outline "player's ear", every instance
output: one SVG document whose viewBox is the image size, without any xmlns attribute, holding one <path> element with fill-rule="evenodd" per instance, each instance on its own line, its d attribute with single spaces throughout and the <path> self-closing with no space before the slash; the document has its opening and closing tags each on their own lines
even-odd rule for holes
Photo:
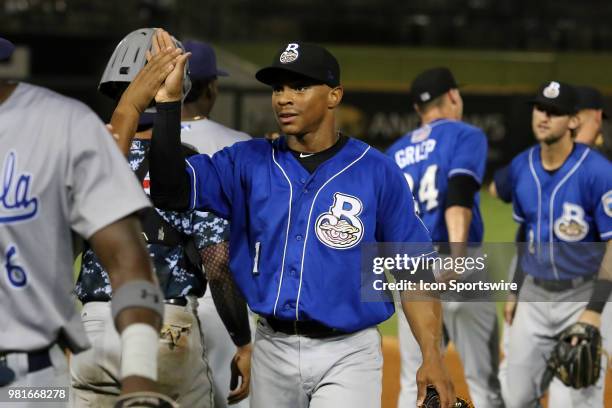
<svg viewBox="0 0 612 408">
<path fill-rule="evenodd" d="M 343 90 L 342 86 L 338 86 L 331 89 L 328 94 L 328 107 L 329 109 L 333 109 L 337 107 L 340 103 L 342 99 L 343 95 Z"/>
<path fill-rule="evenodd" d="M 216 97 L 217 93 L 217 81 L 216 79 L 212 79 L 207 83 L 206 90 L 206 96 L 210 99 L 212 99 Z"/>
<path fill-rule="evenodd" d="M 454 105 L 458 104 L 460 100 L 459 91 L 456 89 L 450 89 L 447 93 L 447 95 L 449 99 L 452 103 Z"/>
<path fill-rule="evenodd" d="M 578 128 L 580 125 L 580 119 L 577 114 L 570 116 L 568 125 L 569 129 L 574 130 L 578 129 Z"/>
</svg>

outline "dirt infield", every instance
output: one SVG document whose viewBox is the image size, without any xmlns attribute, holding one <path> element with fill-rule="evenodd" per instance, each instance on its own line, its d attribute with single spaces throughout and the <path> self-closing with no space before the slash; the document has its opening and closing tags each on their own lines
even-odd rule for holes
<svg viewBox="0 0 612 408">
<path fill-rule="evenodd" d="M 383 397 L 382 395 L 383 408 L 397 408 L 397 401 L 399 390 L 399 375 L 400 371 L 399 364 L 400 359 L 399 354 L 398 341 L 396 337 L 386 336 L 383 339 L 384 371 L 383 374 Z M 466 382 L 463 375 L 463 371 L 460 359 L 451 344 L 446 356 L 446 360 L 455 384 L 455 388 L 458 395 L 467 397 L 469 395 Z M 605 408 L 612 408 L 612 375 L 608 374 L 606 381 Z"/>
</svg>

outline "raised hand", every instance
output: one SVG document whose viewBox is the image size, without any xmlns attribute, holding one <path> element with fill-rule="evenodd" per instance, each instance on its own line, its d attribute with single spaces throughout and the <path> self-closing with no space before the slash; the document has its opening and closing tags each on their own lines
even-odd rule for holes
<svg viewBox="0 0 612 408">
<path fill-rule="evenodd" d="M 158 103 L 180 101 L 183 96 L 183 82 L 185 74 L 185 68 L 187 60 L 191 54 L 189 53 L 182 53 L 181 49 L 177 47 L 175 41 L 169 33 L 162 29 L 157 29 L 152 42 L 152 52 L 147 53 L 147 58 L 154 58 L 159 52 L 173 51 L 175 56 L 174 64 L 172 69 L 168 74 L 155 95 L 155 101 Z"/>
</svg>

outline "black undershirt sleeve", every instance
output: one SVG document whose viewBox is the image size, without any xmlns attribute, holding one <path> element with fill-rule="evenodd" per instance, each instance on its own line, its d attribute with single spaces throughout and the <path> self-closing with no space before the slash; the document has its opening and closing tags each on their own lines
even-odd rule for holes
<svg viewBox="0 0 612 408">
<path fill-rule="evenodd" d="M 591 298 L 585 309 L 597 312 L 601 314 L 606 304 L 609 299 L 612 292 L 612 281 L 601 279 L 596 279 L 594 282 L 594 287 L 593 292 Z"/>
<path fill-rule="evenodd" d="M 526 244 L 524 243 L 527 239 L 526 235 L 526 228 L 524 224 L 520 224 L 515 237 L 516 245 L 516 264 L 514 269 L 512 278 L 512 282 L 516 284 L 517 288 L 516 290 L 509 290 L 517 296 L 524 281 L 525 275 L 521 265 L 522 263 L 522 258 L 524 254 Z"/>
<path fill-rule="evenodd" d="M 181 101 L 176 102 L 160 103 L 156 105 L 157 111 L 154 121 L 153 134 L 149 155 L 150 167 L 151 192 L 150 196 L 155 207 L 166 210 L 183 211 L 189 209 L 190 187 L 189 177 L 185 169 L 185 162 L 180 139 Z"/>
<path fill-rule="evenodd" d="M 229 242 L 223 242 L 218 244 L 207 247 L 201 250 L 202 261 L 208 281 L 214 303 L 218 313 L 234 344 L 238 347 L 248 344 L 251 340 L 251 335 L 246 302 L 236 286 L 229 268 Z"/>
<path fill-rule="evenodd" d="M 453 206 L 459 206 L 467 208 L 472 208 L 474 201 L 474 197 L 479 188 L 479 183 L 472 177 L 468 175 L 458 175 L 451 177 L 448 183 L 447 200 L 446 208 Z"/>
</svg>

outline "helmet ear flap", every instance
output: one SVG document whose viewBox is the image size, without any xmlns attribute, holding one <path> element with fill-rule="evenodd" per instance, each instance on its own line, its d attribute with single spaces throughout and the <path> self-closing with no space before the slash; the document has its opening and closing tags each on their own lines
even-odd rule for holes
<svg viewBox="0 0 612 408">
<path fill-rule="evenodd" d="M 151 50 L 153 37 L 156 28 L 141 28 L 130 33 L 120 41 L 110 58 L 106 66 L 98 86 L 98 90 L 103 94 L 117 101 L 120 99 L 122 94 L 139 72 L 147 63 L 146 56 L 146 52 Z M 189 62 L 187 61 L 185 68 L 183 84 L 183 100 L 191 88 L 191 82 L 189 76 Z M 184 51 L 185 49 L 181 42 L 173 37 L 176 45 Z M 155 112 L 155 103 L 153 100 L 147 111 L 150 112 Z"/>
</svg>

